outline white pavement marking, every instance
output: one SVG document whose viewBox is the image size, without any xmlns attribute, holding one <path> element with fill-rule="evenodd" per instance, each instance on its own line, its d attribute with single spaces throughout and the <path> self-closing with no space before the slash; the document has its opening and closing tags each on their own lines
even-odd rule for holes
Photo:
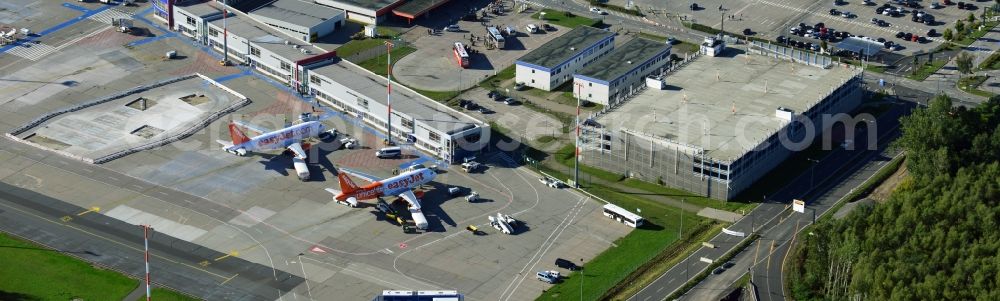
<svg viewBox="0 0 1000 301">
<path fill-rule="evenodd" d="M 81 36 L 55 47 L 44 44 L 27 43 L 9 50 L 6 53 L 18 56 L 32 61 L 36 61 L 45 57 L 68 46 L 75 44 L 81 40 L 92 36 L 104 31 L 108 27 L 102 27 L 97 30 L 86 35 Z"/>
<path fill-rule="evenodd" d="M 124 12 L 114 9 L 109 9 L 93 15 L 89 17 L 89 19 L 103 23 L 113 25 L 113 19 L 131 19 L 135 16 L 132 13 Z"/>
</svg>

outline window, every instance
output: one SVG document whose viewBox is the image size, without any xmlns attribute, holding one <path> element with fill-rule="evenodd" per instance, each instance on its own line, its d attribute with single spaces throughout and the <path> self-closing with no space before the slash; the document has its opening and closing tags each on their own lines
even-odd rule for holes
<svg viewBox="0 0 1000 301">
<path fill-rule="evenodd" d="M 321 84 L 321 80 L 315 75 L 310 75 L 309 79 L 311 84 L 319 85 Z"/>
<path fill-rule="evenodd" d="M 187 17 L 186 19 L 186 23 L 193 26 L 196 25 L 195 19 L 191 17 Z"/>
<path fill-rule="evenodd" d="M 289 71 L 291 70 L 291 67 L 289 63 L 282 61 L 280 63 L 280 67 L 282 70 Z"/>
<path fill-rule="evenodd" d="M 588 82 L 588 87 L 592 87 L 593 86 L 591 82 Z"/>
<path fill-rule="evenodd" d="M 441 138 L 439 134 L 435 132 L 431 131 L 429 131 L 428 137 L 429 135 L 429 140 L 436 142 L 440 141 Z"/>
<path fill-rule="evenodd" d="M 209 28 L 209 35 L 213 37 L 218 37 L 219 33 L 215 28 Z"/>
<path fill-rule="evenodd" d="M 412 129 L 414 125 L 412 120 L 403 118 L 402 120 L 401 118 L 401 123 L 404 127 Z"/>
<path fill-rule="evenodd" d="M 254 56 L 260 57 L 260 51 L 258 48 L 251 46 L 250 47 L 250 54 Z"/>
<path fill-rule="evenodd" d="M 534 74 L 535 72 L 534 68 L 533 70 L 532 68 L 531 73 Z"/>
<path fill-rule="evenodd" d="M 357 98 L 357 103 L 358 105 L 366 110 L 368 109 L 368 100 L 363 98 L 359 98 L 361 97 Z"/>
</svg>

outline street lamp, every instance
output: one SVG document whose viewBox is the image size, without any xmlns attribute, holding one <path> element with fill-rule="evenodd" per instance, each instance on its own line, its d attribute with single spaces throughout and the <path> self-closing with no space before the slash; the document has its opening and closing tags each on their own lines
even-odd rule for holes
<svg viewBox="0 0 1000 301">
<path fill-rule="evenodd" d="M 583 266 L 584 260 L 582 257 L 580 260 L 581 264 L 579 266 L 581 274 L 580 296 L 580 300 L 582 301 L 583 299 L 583 289 L 584 285 L 583 284 L 585 279 L 584 275 L 585 277 Z"/>
<path fill-rule="evenodd" d="M 807 160 L 814 163 L 811 167 L 811 176 L 810 187 L 810 191 L 815 188 L 814 187 L 815 183 L 814 184 L 815 171 L 816 165 L 821 161 L 814 159 L 810 158 L 806 158 L 806 160 Z"/>
</svg>

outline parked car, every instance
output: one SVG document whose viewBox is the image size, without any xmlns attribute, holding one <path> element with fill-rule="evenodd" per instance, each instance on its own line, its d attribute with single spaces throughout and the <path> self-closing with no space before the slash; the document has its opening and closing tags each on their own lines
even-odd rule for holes
<svg viewBox="0 0 1000 301">
<path fill-rule="evenodd" d="M 578 266 L 573 262 L 572 261 L 560 258 L 555 259 L 555 265 L 558 267 L 566 269 L 571 271 L 575 271 L 580 269 L 580 267 Z"/>
<path fill-rule="evenodd" d="M 592 7 L 588 10 L 590 10 L 590 12 L 595 13 L 601 15 L 605 15 L 608 13 L 596 7 Z"/>
<path fill-rule="evenodd" d="M 753 34 L 753 31 L 749 28 L 745 28 L 743 31 L 743 35 L 748 36 Z"/>
<path fill-rule="evenodd" d="M 935 29 L 930 29 L 926 34 L 926 36 L 933 37 L 933 36 L 937 36 L 937 33 Z"/>
<path fill-rule="evenodd" d="M 554 284 L 558 282 L 560 277 L 559 273 L 556 271 L 542 271 L 536 273 L 536 278 L 541 281 L 551 284 Z"/>
<path fill-rule="evenodd" d="M 520 91 L 526 88 L 526 84 L 523 82 L 516 82 L 514 86 L 515 90 Z"/>
<path fill-rule="evenodd" d="M 453 25 L 449 25 L 444 28 L 445 31 L 453 32 L 457 32 L 460 31 L 460 27 L 456 24 L 451 24 Z"/>
<path fill-rule="evenodd" d="M 504 104 L 511 106 L 518 104 L 519 104 L 519 101 L 511 97 L 509 97 L 504 100 Z"/>
</svg>

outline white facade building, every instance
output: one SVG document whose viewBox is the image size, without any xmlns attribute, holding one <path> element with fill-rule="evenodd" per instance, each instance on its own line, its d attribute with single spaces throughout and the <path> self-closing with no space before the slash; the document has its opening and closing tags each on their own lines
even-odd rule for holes
<svg viewBox="0 0 1000 301">
<path fill-rule="evenodd" d="M 490 125 L 419 94 L 403 86 L 394 83 L 392 91 L 392 130 L 395 141 L 411 141 L 415 147 L 450 162 L 460 162 L 462 158 L 471 156 L 484 148 L 489 141 Z M 345 60 L 339 60 L 338 62 L 310 69 L 308 85 L 310 93 L 322 102 L 361 120 L 382 132 L 386 132 L 388 115 L 386 78 L 373 73 Z"/>
<path fill-rule="evenodd" d="M 390 14 L 392 9 L 404 3 L 404 0 L 315 0 L 318 4 L 346 11 L 347 19 L 368 24 L 376 24 L 381 21 L 385 20 L 386 16 Z"/>
<path fill-rule="evenodd" d="M 636 38 L 625 43 L 606 55 L 602 58 L 579 70 L 574 76 L 573 94 L 580 99 L 606 105 L 623 100 L 630 93 L 645 85 L 645 77 L 651 74 L 657 74 L 661 73 L 670 59 L 671 45 L 663 42 L 658 42 L 642 38 Z"/>
<path fill-rule="evenodd" d="M 516 61 L 516 82 L 545 91 L 550 91 L 571 80 L 574 73 L 579 69 L 587 65 L 611 51 L 614 47 L 614 39 L 615 33 L 587 26 L 580 26 L 563 35 L 544 44 Z"/>
<path fill-rule="evenodd" d="M 299 0 L 278 0 L 248 13 L 251 17 L 302 42 L 312 42 L 343 27 L 347 15 L 344 10 L 333 8 Z"/>
</svg>

